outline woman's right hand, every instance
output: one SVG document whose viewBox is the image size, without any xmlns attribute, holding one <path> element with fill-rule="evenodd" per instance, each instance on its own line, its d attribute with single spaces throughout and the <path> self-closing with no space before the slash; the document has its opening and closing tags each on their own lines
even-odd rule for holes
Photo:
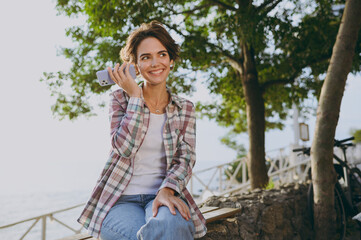
<svg viewBox="0 0 361 240">
<path fill-rule="evenodd" d="M 126 91 L 129 96 L 132 97 L 136 97 L 140 98 L 141 94 L 141 89 L 135 81 L 130 74 L 129 69 L 130 64 L 124 63 L 120 66 L 119 65 L 121 64 L 117 63 L 115 66 L 113 71 L 109 66 L 107 70 L 110 76 L 113 81 L 119 86 Z M 124 74 L 124 70 L 125 68 L 125 72 Z"/>
<path fill-rule="evenodd" d="M 152 207 L 153 218 L 157 216 L 159 207 L 163 206 L 167 206 L 168 207 L 171 214 L 176 215 L 175 207 L 177 209 L 184 219 L 188 221 L 191 217 L 190 211 L 187 205 L 178 197 L 174 196 L 174 190 L 166 187 L 160 190 L 157 195 L 153 202 Z"/>
</svg>

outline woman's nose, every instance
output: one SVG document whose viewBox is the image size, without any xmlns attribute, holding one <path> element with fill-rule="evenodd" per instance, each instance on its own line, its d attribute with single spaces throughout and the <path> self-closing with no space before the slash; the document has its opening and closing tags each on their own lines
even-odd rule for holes
<svg viewBox="0 0 361 240">
<path fill-rule="evenodd" d="M 152 67 L 153 67 L 157 66 L 158 62 L 157 58 L 152 58 Z"/>
</svg>

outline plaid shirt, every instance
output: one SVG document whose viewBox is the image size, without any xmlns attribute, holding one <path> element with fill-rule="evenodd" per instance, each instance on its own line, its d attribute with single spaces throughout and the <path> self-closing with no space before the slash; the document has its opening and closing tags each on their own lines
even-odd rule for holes
<svg viewBox="0 0 361 240">
<path fill-rule="evenodd" d="M 134 158 L 145 136 L 149 125 L 150 111 L 146 106 L 143 97 L 139 98 L 129 97 L 121 88 L 111 93 L 110 113 L 111 135 L 111 143 L 112 147 L 109 158 L 85 207 L 78 221 L 88 230 L 89 234 L 97 238 L 100 236 L 101 225 L 109 210 L 116 202 L 128 184 L 133 174 L 133 164 Z M 186 200 L 190 208 L 191 215 L 195 228 L 195 238 L 199 238 L 205 235 L 206 231 L 205 220 L 191 195 L 186 188 L 186 186 L 192 174 L 192 169 L 195 163 L 196 126 L 196 122 L 194 105 L 189 101 L 173 94 L 168 90 L 172 99 L 166 108 L 167 119 L 164 128 L 163 134 L 167 163 L 167 169 L 166 176 L 159 189 L 166 187 L 173 189 L 180 197 Z"/>
</svg>

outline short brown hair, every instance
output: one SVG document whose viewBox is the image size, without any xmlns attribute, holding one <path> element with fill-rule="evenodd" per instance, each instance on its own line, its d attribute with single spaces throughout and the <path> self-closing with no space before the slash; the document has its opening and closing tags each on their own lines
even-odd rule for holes
<svg viewBox="0 0 361 240">
<path fill-rule="evenodd" d="M 170 58 L 170 60 L 176 61 L 179 57 L 179 53 L 180 49 L 179 45 L 175 43 L 175 41 L 170 35 L 160 22 L 156 21 L 152 21 L 149 23 L 144 23 L 137 29 L 132 32 L 127 39 L 126 46 L 120 50 L 120 57 L 124 62 L 133 63 L 137 63 L 137 49 L 140 43 L 145 39 L 149 37 L 153 37 L 158 39 L 164 46 L 167 50 Z"/>
</svg>

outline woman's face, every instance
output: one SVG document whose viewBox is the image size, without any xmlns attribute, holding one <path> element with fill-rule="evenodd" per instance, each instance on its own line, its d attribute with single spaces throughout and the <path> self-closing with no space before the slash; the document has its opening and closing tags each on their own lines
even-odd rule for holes
<svg viewBox="0 0 361 240">
<path fill-rule="evenodd" d="M 147 82 L 149 84 L 156 85 L 161 84 L 165 84 L 167 78 L 170 71 L 170 65 L 173 64 L 173 60 L 170 59 L 167 49 L 163 45 L 157 38 L 149 37 L 143 40 L 142 40 L 137 49 L 137 66 L 138 70 L 142 76 Z"/>
</svg>

